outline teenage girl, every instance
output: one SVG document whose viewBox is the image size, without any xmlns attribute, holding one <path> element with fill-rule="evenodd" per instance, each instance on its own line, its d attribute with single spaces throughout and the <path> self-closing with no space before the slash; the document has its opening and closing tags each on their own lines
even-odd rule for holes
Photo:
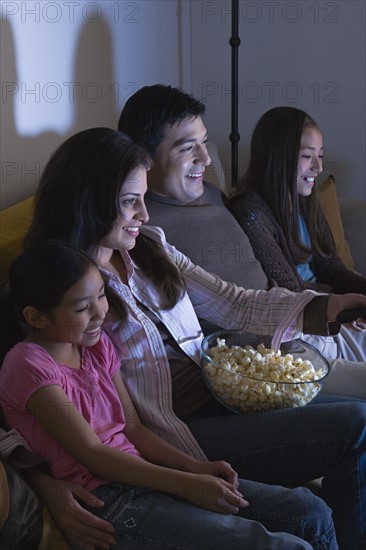
<svg viewBox="0 0 366 550">
<path fill-rule="evenodd" d="M 249 165 L 239 186 L 238 192 L 231 200 L 231 211 L 249 238 L 255 254 L 267 276 L 281 286 L 297 292 L 308 289 L 342 294 L 352 292 L 366 294 L 366 277 L 346 267 L 338 256 L 330 229 L 316 196 L 316 178 L 322 172 L 324 151 L 322 134 L 316 122 L 305 111 L 288 106 L 272 108 L 262 116 L 255 127 L 251 140 Z"/>
</svg>

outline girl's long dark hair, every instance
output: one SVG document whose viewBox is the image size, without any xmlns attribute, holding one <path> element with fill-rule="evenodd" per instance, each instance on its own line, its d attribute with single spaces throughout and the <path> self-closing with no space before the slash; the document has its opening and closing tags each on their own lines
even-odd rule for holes
<svg viewBox="0 0 366 550">
<path fill-rule="evenodd" d="M 57 149 L 48 162 L 42 176 L 36 195 L 33 221 L 24 241 L 25 248 L 50 238 L 55 238 L 71 243 L 94 258 L 100 241 L 111 229 L 118 215 L 120 206 L 119 199 L 124 182 L 131 173 L 142 167 L 148 169 L 150 165 L 150 158 L 146 152 L 121 133 L 107 128 L 93 128 L 78 133 L 67 140 Z M 140 235 L 137 239 L 135 248 L 130 252 L 132 258 L 158 288 L 163 296 L 161 307 L 168 309 L 174 306 L 184 292 L 184 280 L 164 249 L 147 237 Z"/>
<path fill-rule="evenodd" d="M 300 262 L 306 259 L 311 251 L 302 241 L 300 236 L 299 221 L 300 213 L 304 216 L 310 236 L 312 251 L 324 256 L 328 255 L 327 250 L 316 223 L 318 203 L 315 186 L 310 196 L 306 197 L 299 197 L 297 186 L 297 168 L 303 128 L 311 127 L 318 128 L 316 122 L 304 111 L 290 107 L 276 107 L 266 112 L 259 120 L 252 135 L 250 149 L 250 159 L 248 167 L 238 186 L 238 191 L 232 199 L 232 201 L 250 191 L 254 191 L 260 195 L 270 207 L 276 219 L 282 228 L 287 242 L 293 242 L 301 252 Z"/>
</svg>

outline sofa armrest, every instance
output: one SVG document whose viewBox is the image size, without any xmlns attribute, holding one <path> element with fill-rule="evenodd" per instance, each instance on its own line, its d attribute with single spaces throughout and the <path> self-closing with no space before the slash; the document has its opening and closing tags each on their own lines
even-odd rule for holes
<svg viewBox="0 0 366 550">
<path fill-rule="evenodd" d="M 355 269 L 359 272 L 366 276 L 366 201 L 351 199 L 344 199 L 340 198 L 338 201 L 346 240 L 349 244 L 352 255 L 356 265 Z"/>
<path fill-rule="evenodd" d="M 0 281 L 7 278 L 10 264 L 23 250 L 23 239 L 30 226 L 33 214 L 33 197 L 30 197 L 0 212 Z"/>
<path fill-rule="evenodd" d="M 214 184 L 228 197 L 233 193 L 233 189 L 230 185 L 226 180 L 225 173 L 219 154 L 218 148 L 215 142 L 209 141 L 208 140 L 207 144 L 207 150 L 210 156 L 211 160 L 211 164 L 206 168 L 205 173 L 204 179 Z"/>
</svg>

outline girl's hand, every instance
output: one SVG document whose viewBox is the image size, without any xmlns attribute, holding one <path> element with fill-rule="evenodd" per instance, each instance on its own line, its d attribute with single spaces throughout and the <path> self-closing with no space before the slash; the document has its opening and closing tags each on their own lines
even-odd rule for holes
<svg viewBox="0 0 366 550">
<path fill-rule="evenodd" d="M 47 491 L 47 497 L 44 495 L 43 501 L 57 526 L 67 538 L 84 550 L 93 550 L 96 548 L 102 548 L 109 549 L 111 545 L 117 544 L 113 535 L 114 529 L 111 524 L 87 511 L 77 502 L 76 498 L 89 506 L 97 508 L 103 506 L 103 502 L 95 497 L 95 496 L 78 485 L 53 479 Z"/>
<path fill-rule="evenodd" d="M 237 489 L 238 483 L 238 475 L 233 469 L 230 464 L 224 461 L 208 462 L 203 462 L 197 461 L 194 466 L 189 470 L 193 473 L 200 474 L 206 474 L 223 479 L 227 481 Z"/>
<path fill-rule="evenodd" d="M 237 514 L 240 508 L 250 505 L 243 497 L 239 491 L 230 483 L 220 478 L 204 474 L 193 475 L 188 477 L 180 493 L 181 496 L 193 504 L 197 506 L 205 509 L 223 514 Z"/>
</svg>

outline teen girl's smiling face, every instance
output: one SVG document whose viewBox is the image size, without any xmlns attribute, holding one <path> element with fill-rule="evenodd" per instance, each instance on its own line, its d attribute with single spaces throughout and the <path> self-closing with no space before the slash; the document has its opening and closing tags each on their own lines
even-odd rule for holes
<svg viewBox="0 0 366 550">
<path fill-rule="evenodd" d="M 203 194 L 203 176 L 205 169 L 211 161 L 206 148 L 207 136 L 207 131 L 200 116 L 193 118 L 187 118 L 180 122 L 166 127 L 164 140 L 158 146 L 154 155 L 151 169 L 148 174 L 148 183 L 149 191 L 161 195 L 173 198 L 184 203 L 192 202 Z"/>
<path fill-rule="evenodd" d="M 321 173 L 323 168 L 322 163 L 324 154 L 323 153 L 323 141 L 321 133 L 317 127 L 308 127 L 303 129 L 298 160 L 297 179 L 297 188 L 299 195 L 306 197 L 310 195 L 314 186 L 316 176 Z"/>
<path fill-rule="evenodd" d="M 131 250 L 135 246 L 141 225 L 147 222 L 149 218 L 144 201 L 144 196 L 147 189 L 146 169 L 141 167 L 129 175 L 121 187 L 119 199 L 119 213 L 115 221 L 111 230 L 101 240 L 100 244 L 101 254 L 103 254 L 103 249 L 114 250 Z"/>
<path fill-rule="evenodd" d="M 47 320 L 43 333 L 43 337 L 51 344 L 62 343 L 70 343 L 75 345 L 88 346 L 95 345 L 100 339 L 102 324 L 108 309 L 108 303 L 105 295 L 104 282 L 97 267 L 91 265 L 85 274 L 81 279 L 65 292 L 61 303 L 44 316 Z"/>
</svg>

